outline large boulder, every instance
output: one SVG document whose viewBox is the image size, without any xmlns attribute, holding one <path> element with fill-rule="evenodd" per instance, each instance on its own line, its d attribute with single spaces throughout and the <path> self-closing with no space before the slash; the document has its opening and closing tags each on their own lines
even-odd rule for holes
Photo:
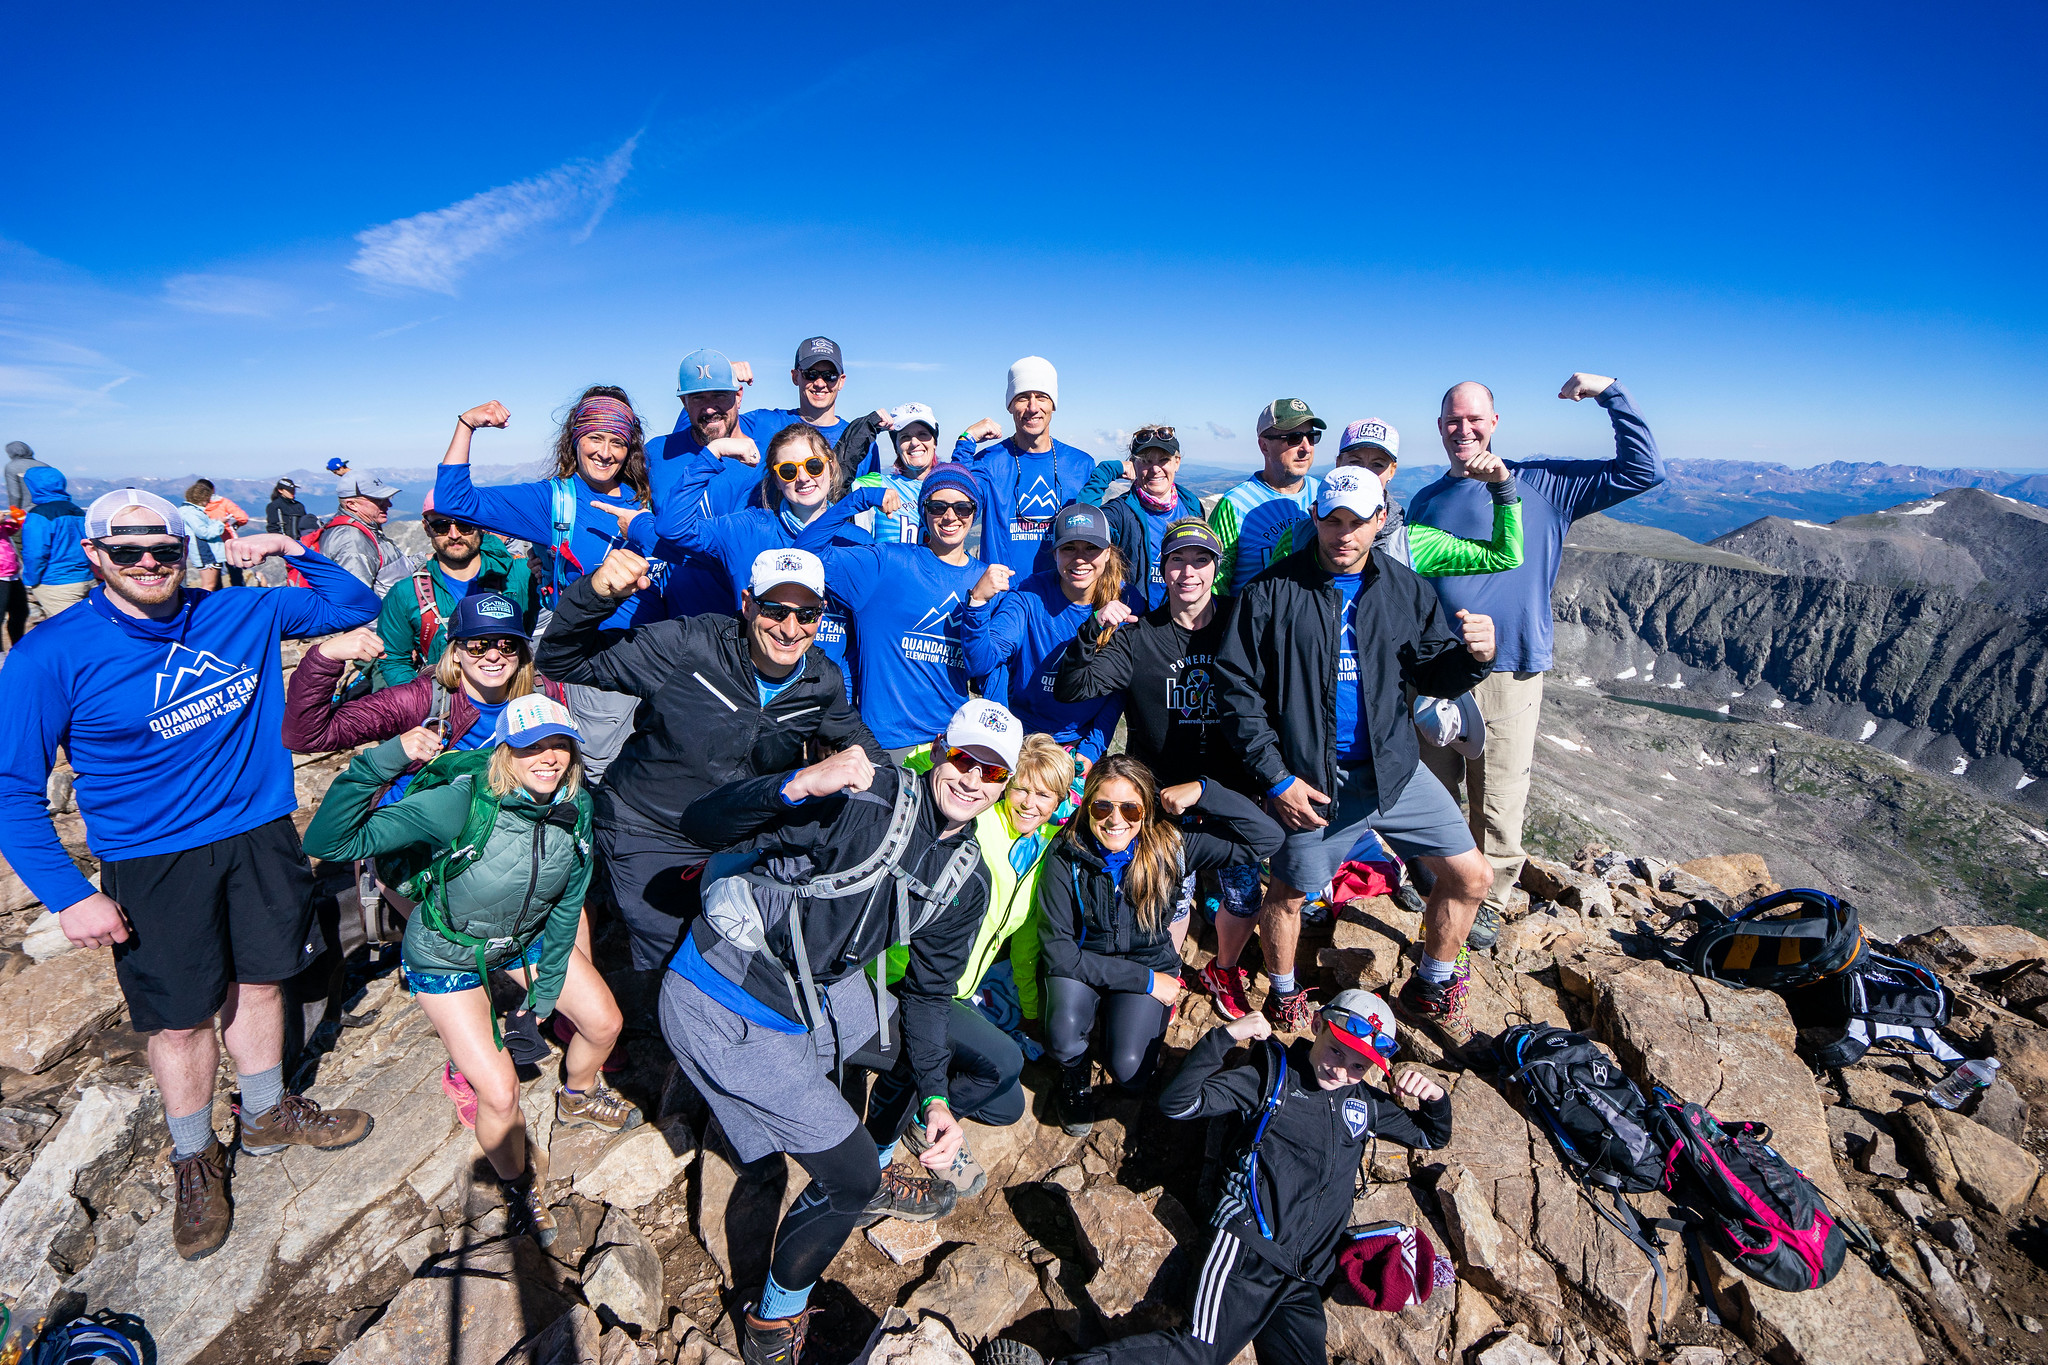
<svg viewBox="0 0 2048 1365">
<path fill-rule="evenodd" d="M 89 1226 L 89 1213 L 75 1196 L 75 1189 L 97 1169 L 129 1158 L 145 1108 L 143 1094 L 139 1090 L 94 1086 L 86 1090 L 61 1128 L 42 1146 L 26 1174 L 0 1205 L 0 1297 L 17 1306 L 17 1316 L 40 1311 L 56 1294 L 62 1276 L 49 1260 L 54 1245 Z"/>
<path fill-rule="evenodd" d="M 608 1209 L 600 1227 L 597 1243 L 585 1261 L 582 1277 L 585 1301 L 613 1322 L 624 1324 L 649 1337 L 665 1322 L 664 1273 L 660 1254 L 639 1226 L 619 1208 Z"/>
<path fill-rule="evenodd" d="M 1168 1287 L 1161 1283 L 1161 1272 L 1175 1247 L 1174 1239 L 1136 1193 L 1120 1185 L 1104 1183 L 1067 1193 L 1077 1241 L 1096 1271 L 1088 1284 L 1089 1296 L 1104 1319 L 1111 1322 L 1124 1318 L 1144 1302 L 1158 1303 Z"/>
<path fill-rule="evenodd" d="M 905 1300 L 903 1308 L 914 1317 L 927 1314 L 943 1319 L 960 1341 L 977 1348 L 1015 1320 L 1038 1288 L 1037 1275 L 1029 1265 L 997 1247 L 963 1245 L 942 1260 L 936 1271 Z"/>
<path fill-rule="evenodd" d="M 573 1301 L 553 1287 L 541 1252 L 528 1237 L 510 1237 L 451 1255 L 406 1284 L 374 1326 L 335 1357 L 333 1365 L 499 1365 L 517 1348 L 532 1341 L 569 1313 Z M 167 1339 L 157 1330 L 160 1353 Z"/>
<path fill-rule="evenodd" d="M 2028 1151 L 1974 1120 L 1929 1104 L 1908 1106 L 1891 1120 L 1904 1152 L 1947 1204 L 1958 1207 L 1964 1202 L 2000 1217 L 2010 1217 L 2026 1202 L 2040 1176 L 2039 1163 Z"/>
<path fill-rule="evenodd" d="M 593 1201 L 631 1209 L 643 1208 L 684 1177 L 694 1155 L 694 1143 L 685 1125 L 677 1120 L 659 1124 L 645 1124 L 609 1141 L 590 1167 L 574 1176 L 573 1192 Z"/>
<path fill-rule="evenodd" d="M 1901 954 L 1934 969 L 1974 975 L 1996 971 L 2032 959 L 2048 959 L 2048 941 L 2014 925 L 1955 925 L 1942 927 L 1902 939 L 1899 944 Z"/>
<path fill-rule="evenodd" d="M 1692 860 L 1678 865 L 1678 870 L 1712 884 L 1738 903 L 1744 904 L 1778 889 L 1761 854 L 1742 854 L 1716 855 Z"/>
<path fill-rule="evenodd" d="M 64 953 L 28 966 L 7 981 L 7 1028 L 0 1038 L 0 1067 L 32 1073 L 48 1069 L 85 1044 L 94 1033 L 121 1011 L 123 1004 L 110 952 L 95 950 Z"/>
<path fill-rule="evenodd" d="M 938 1318 L 928 1315 L 912 1323 L 904 1310 L 892 1307 L 877 1326 L 856 1361 L 856 1365 L 973 1365 L 972 1359 Z"/>
</svg>

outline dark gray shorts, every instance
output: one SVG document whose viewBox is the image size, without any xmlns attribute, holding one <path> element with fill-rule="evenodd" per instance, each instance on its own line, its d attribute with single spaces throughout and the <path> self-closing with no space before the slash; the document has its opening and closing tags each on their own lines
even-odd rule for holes
<svg viewBox="0 0 2048 1365">
<path fill-rule="evenodd" d="M 1404 857 L 1428 856 L 1451 857 L 1477 848 L 1463 814 L 1441 783 L 1418 761 L 1413 775 L 1390 809 L 1379 811 L 1376 786 L 1370 766 L 1343 769 L 1327 827 L 1289 833 L 1281 850 L 1270 859 L 1272 876 L 1313 897 L 1328 886 L 1362 833 L 1369 827 Z"/>
</svg>

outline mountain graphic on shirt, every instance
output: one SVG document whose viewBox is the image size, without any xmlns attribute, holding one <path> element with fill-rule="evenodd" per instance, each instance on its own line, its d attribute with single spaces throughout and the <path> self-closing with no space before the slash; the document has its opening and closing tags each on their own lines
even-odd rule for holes
<svg viewBox="0 0 2048 1365">
<path fill-rule="evenodd" d="M 1049 480 L 1041 475 L 1035 479 L 1030 487 L 1019 496 L 1016 511 L 1019 516 L 1049 517 L 1059 510 L 1060 505 L 1056 490 Z"/>
<path fill-rule="evenodd" d="M 177 706 L 222 686 L 249 672 L 247 666 L 226 661 L 211 652 L 194 650 L 182 644 L 173 644 L 155 678 L 154 711 L 158 713 Z"/>
<path fill-rule="evenodd" d="M 944 602 L 930 610 L 910 628 L 910 634 L 939 638 L 947 638 L 947 622 L 961 600 L 958 592 L 953 592 Z"/>
</svg>

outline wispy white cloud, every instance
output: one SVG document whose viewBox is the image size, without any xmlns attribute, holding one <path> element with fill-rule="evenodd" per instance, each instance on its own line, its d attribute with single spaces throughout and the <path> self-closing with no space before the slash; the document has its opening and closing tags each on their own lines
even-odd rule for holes
<svg viewBox="0 0 2048 1365">
<path fill-rule="evenodd" d="M 356 235 L 360 249 L 348 268 L 376 284 L 454 295 L 462 275 L 480 258 L 504 250 L 542 228 L 580 217 L 582 223 L 571 240 L 586 241 L 613 203 L 618 187 L 630 170 L 637 133 L 603 161 L 575 160 L 538 177 L 484 192 L 451 206 L 374 227 Z"/>
<path fill-rule="evenodd" d="M 404 332 L 425 324 L 441 320 L 445 315 L 438 315 L 434 317 L 414 320 L 372 333 L 370 340 L 381 340 Z"/>
<path fill-rule="evenodd" d="M 172 277 L 164 283 L 165 299 L 178 307 L 201 313 L 236 316 L 269 317 L 282 311 L 290 305 L 293 297 L 287 289 L 270 281 L 238 276 L 190 273 Z"/>
<path fill-rule="evenodd" d="M 1227 441 L 1237 440 L 1237 436 L 1235 432 L 1211 421 L 1205 424 L 1208 431 L 1216 440 Z"/>
<path fill-rule="evenodd" d="M 927 372 L 943 370 L 946 366 L 937 362 L 853 360 L 849 362 L 849 368 L 873 369 L 912 372 Z"/>
<path fill-rule="evenodd" d="M 46 334 L 0 327 L 0 408 L 50 410 L 72 413 L 113 404 L 109 394 L 133 377 L 133 373 L 88 347 Z"/>
</svg>

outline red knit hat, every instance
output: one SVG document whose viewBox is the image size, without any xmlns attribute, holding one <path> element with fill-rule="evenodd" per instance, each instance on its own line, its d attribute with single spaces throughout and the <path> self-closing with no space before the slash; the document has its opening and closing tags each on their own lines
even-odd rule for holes
<svg viewBox="0 0 2048 1365">
<path fill-rule="evenodd" d="M 1391 1313 L 1426 1301 L 1435 1287 L 1455 1282 L 1455 1269 L 1448 1258 L 1439 1256 L 1424 1229 L 1389 1223 L 1353 1230 L 1338 1256 L 1339 1274 L 1366 1307 Z"/>
</svg>

